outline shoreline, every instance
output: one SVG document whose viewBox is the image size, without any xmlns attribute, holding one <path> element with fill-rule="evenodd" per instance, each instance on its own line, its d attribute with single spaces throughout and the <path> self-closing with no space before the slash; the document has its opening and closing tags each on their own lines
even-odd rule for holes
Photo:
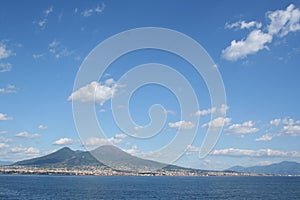
<svg viewBox="0 0 300 200">
<path fill-rule="evenodd" d="M 183 170 L 173 171 L 164 170 L 156 171 L 139 171 L 135 172 L 131 171 L 127 171 L 115 170 L 107 168 L 99 167 L 100 168 L 95 167 L 87 166 L 80 168 L 79 167 L 75 168 L 70 168 L 64 167 L 60 168 L 56 167 L 48 167 L 46 168 L 30 166 L 0 166 L 0 175 L 38 175 L 53 176 L 51 175 L 58 176 L 159 176 L 164 177 L 168 176 L 181 177 L 217 177 L 215 176 L 223 177 L 227 176 L 228 177 L 264 177 L 268 176 L 285 177 L 299 177 L 300 175 L 271 174 L 242 173 L 237 172 L 219 171 L 204 171 L 206 170 L 192 171 Z"/>
</svg>

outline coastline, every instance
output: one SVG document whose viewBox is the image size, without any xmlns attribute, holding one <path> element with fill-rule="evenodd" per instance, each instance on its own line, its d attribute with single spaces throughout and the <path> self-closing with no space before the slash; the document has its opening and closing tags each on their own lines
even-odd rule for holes
<svg viewBox="0 0 300 200">
<path fill-rule="evenodd" d="M 182 176 L 187 177 L 193 177 L 226 176 L 232 177 L 234 176 L 241 177 L 245 177 L 256 176 L 254 177 L 263 176 L 261 177 L 270 176 L 276 176 L 295 177 L 299 177 L 300 175 L 294 175 L 272 174 L 265 174 L 247 173 L 243 173 L 227 171 L 202 171 L 204 170 L 194 171 L 181 170 L 173 171 L 164 170 L 154 171 L 126 171 L 114 170 L 109 168 L 101 167 L 88 166 L 72 168 L 64 167 L 45 167 L 23 166 L 0 166 L 0 175 L 47 175 L 52 176 L 50 175 L 65 176 L 173 176 L 178 177 Z"/>
</svg>

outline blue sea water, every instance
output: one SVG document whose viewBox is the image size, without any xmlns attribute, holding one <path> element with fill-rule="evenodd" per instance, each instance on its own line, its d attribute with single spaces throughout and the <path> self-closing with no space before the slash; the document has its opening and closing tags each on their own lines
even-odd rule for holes
<svg viewBox="0 0 300 200">
<path fill-rule="evenodd" d="M 207 199 L 278 199 L 300 199 L 300 177 L 131 177 L 117 176 L 107 177 L 85 176 L 65 176 L 13 175 L 0 175 L 0 199 L 7 200 L 28 200 L 48 200 L 53 199 L 57 200 L 112 199 Z"/>
</svg>

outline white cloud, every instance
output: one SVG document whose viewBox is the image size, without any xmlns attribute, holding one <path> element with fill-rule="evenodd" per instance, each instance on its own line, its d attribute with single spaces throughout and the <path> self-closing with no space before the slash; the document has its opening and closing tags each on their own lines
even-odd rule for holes
<svg viewBox="0 0 300 200">
<path fill-rule="evenodd" d="M 94 81 L 87 85 L 82 87 L 76 91 L 71 94 L 68 98 L 68 101 L 88 102 L 95 102 L 102 106 L 106 101 L 114 97 L 115 94 L 117 90 L 117 84 L 114 83 L 113 79 L 111 79 L 112 81 L 107 82 L 104 84 L 99 83 L 95 81 Z"/>
<path fill-rule="evenodd" d="M 35 24 L 37 24 L 40 29 L 43 30 L 46 28 L 46 25 L 48 21 L 48 18 L 49 14 L 53 12 L 53 6 L 50 6 L 49 8 L 43 11 L 43 17 L 39 20 L 32 22 Z"/>
<path fill-rule="evenodd" d="M 227 133 L 232 134 L 237 134 L 241 135 L 253 133 L 258 132 L 259 130 L 258 128 L 254 127 L 254 123 L 252 121 L 248 121 L 246 122 L 245 122 L 241 124 L 233 124 L 228 127 L 226 131 Z"/>
<path fill-rule="evenodd" d="M 167 114 L 175 115 L 177 113 L 175 111 L 171 110 L 164 110 L 164 113 Z"/>
<path fill-rule="evenodd" d="M 132 155 L 135 155 L 139 153 L 139 151 L 137 145 L 132 145 L 129 149 L 123 150 L 126 152 Z"/>
<path fill-rule="evenodd" d="M 114 137 L 118 139 L 123 139 L 127 137 L 127 135 L 122 133 L 118 134 L 117 133 Z"/>
<path fill-rule="evenodd" d="M 24 131 L 19 133 L 18 133 L 14 136 L 27 139 L 31 139 L 36 138 L 41 136 L 38 134 L 29 134 L 28 132 Z"/>
<path fill-rule="evenodd" d="M 60 145 L 58 146 L 63 145 L 71 145 L 75 143 L 76 141 L 70 138 L 61 138 L 57 140 L 52 143 L 54 145 Z"/>
<path fill-rule="evenodd" d="M 300 157 L 300 152 L 294 151 L 283 151 L 279 150 L 265 149 L 254 150 L 242 149 L 228 148 L 226 149 L 216 150 L 212 151 L 211 155 L 227 156 L 238 157 L 281 157 Z"/>
<path fill-rule="evenodd" d="M 105 4 L 103 2 L 101 6 L 98 5 L 98 6 L 94 8 L 86 9 L 85 10 L 81 12 L 81 15 L 84 17 L 89 17 L 95 14 L 99 14 L 103 12 L 105 8 Z M 77 14 L 77 11 L 76 12 Z"/>
<path fill-rule="evenodd" d="M 55 56 L 55 58 L 59 59 L 60 58 L 72 55 L 74 52 L 67 49 L 66 47 L 56 40 L 53 40 L 49 45 L 49 52 Z"/>
<path fill-rule="evenodd" d="M 12 67 L 10 63 L 0 63 L 0 73 L 7 72 L 11 71 Z"/>
<path fill-rule="evenodd" d="M 50 13 L 54 12 L 53 11 L 53 6 L 50 6 L 49 8 L 44 11 L 44 14 L 46 18 Z"/>
<path fill-rule="evenodd" d="M 272 126 L 279 126 L 281 124 L 282 120 L 280 119 L 274 119 L 272 120 L 268 123 Z"/>
<path fill-rule="evenodd" d="M 186 129 L 191 129 L 195 127 L 195 126 L 192 122 L 183 120 L 182 121 L 178 121 L 173 123 L 168 123 L 169 127 L 171 128 Z"/>
<path fill-rule="evenodd" d="M 255 139 L 255 141 L 269 141 L 273 139 L 274 137 L 274 135 L 268 134 L 264 134 L 266 135 L 262 135 L 261 137 Z"/>
<path fill-rule="evenodd" d="M 20 146 L 16 147 L 13 147 L 7 150 L 6 155 L 8 157 L 11 159 L 12 158 L 20 158 L 37 157 L 39 155 L 40 151 L 39 149 L 32 147 L 27 147 Z"/>
<path fill-rule="evenodd" d="M 118 144 L 122 142 L 124 138 L 120 137 L 103 138 L 93 137 L 89 137 L 91 138 L 88 138 L 83 141 L 83 145 L 89 147 L 95 147 L 105 145 Z"/>
<path fill-rule="evenodd" d="M 209 122 L 202 125 L 202 128 L 207 128 L 216 129 L 224 126 L 230 122 L 231 120 L 231 118 L 227 118 L 220 117 L 216 118 Z"/>
<path fill-rule="evenodd" d="M 4 44 L 4 43 L 0 42 L 0 59 L 4 59 L 9 57 L 13 55 L 15 54 L 10 50 L 6 48 L 8 47 Z"/>
<path fill-rule="evenodd" d="M 0 113 L 0 121 L 14 120 L 13 119 L 12 117 L 8 117 L 7 114 Z"/>
<path fill-rule="evenodd" d="M 296 136 L 300 136 L 300 125 L 286 125 L 285 127 L 284 125 L 279 134 L 281 135 Z"/>
<path fill-rule="evenodd" d="M 9 138 L 4 137 L 0 137 L 0 142 L 8 143 L 13 142 L 13 140 Z"/>
<path fill-rule="evenodd" d="M 38 129 L 43 130 L 49 129 L 48 128 L 48 127 L 44 125 L 40 125 L 39 124 Z"/>
<path fill-rule="evenodd" d="M 271 42 L 272 41 L 272 37 L 270 34 L 264 33 L 260 30 L 257 30 L 257 29 L 250 32 L 246 39 L 243 39 L 239 41 L 234 40 L 232 41 L 230 46 L 223 50 L 222 51 L 222 57 L 228 60 L 235 61 L 239 59 L 247 57 L 247 55 L 254 54 L 259 51 L 263 49 L 268 49 L 267 45 L 266 44 Z"/>
<path fill-rule="evenodd" d="M 292 4 L 291 4 L 285 9 L 287 10 L 277 10 L 273 12 L 269 12 L 267 15 L 271 22 L 267 27 L 269 34 L 276 34 L 282 37 L 286 35 L 290 32 L 294 32 L 300 30 L 300 10 L 297 8 Z"/>
<path fill-rule="evenodd" d="M 138 131 L 144 128 L 143 126 L 135 126 L 133 129 L 136 131 Z"/>
<path fill-rule="evenodd" d="M 10 146 L 4 143 L 0 143 L 0 149 L 9 147 Z"/>
<path fill-rule="evenodd" d="M 225 115 L 227 111 L 230 108 L 227 105 L 223 104 L 220 107 L 220 108 L 213 107 L 209 109 L 200 110 L 196 111 L 193 115 L 192 113 L 192 116 L 203 116 L 216 113 L 218 112 L 219 113 L 222 115 Z"/>
<path fill-rule="evenodd" d="M 225 28 L 229 29 L 233 28 L 244 29 L 249 29 L 255 27 L 253 28 L 258 28 L 258 29 L 262 27 L 262 23 L 254 21 L 247 22 L 245 21 L 237 21 L 239 22 L 231 23 L 226 23 Z"/>
<path fill-rule="evenodd" d="M 0 134 L 4 134 L 8 133 L 8 131 L 0 131 Z"/>
<path fill-rule="evenodd" d="M 6 94 L 9 93 L 16 93 L 16 87 L 13 85 L 7 85 L 7 87 L 5 88 L 0 88 L 0 93 Z"/>
<path fill-rule="evenodd" d="M 267 16 L 270 21 L 266 28 L 268 32 L 264 32 L 261 30 L 265 30 L 259 25 L 258 27 L 255 23 L 251 23 L 242 22 L 234 24 L 228 24 L 224 27 L 251 27 L 256 26 L 256 29 L 250 32 L 246 38 L 239 41 L 233 40 L 229 46 L 222 51 L 222 57 L 228 60 L 235 61 L 246 57 L 251 54 L 254 54 L 263 49 L 268 49 L 267 44 L 272 42 L 274 36 L 285 37 L 289 32 L 294 32 L 300 30 L 300 10 L 291 4 L 284 10 L 277 10 L 272 12 L 268 12 Z"/>
<path fill-rule="evenodd" d="M 39 59 L 45 56 L 44 54 L 34 54 L 31 56 L 35 59 Z"/>
</svg>

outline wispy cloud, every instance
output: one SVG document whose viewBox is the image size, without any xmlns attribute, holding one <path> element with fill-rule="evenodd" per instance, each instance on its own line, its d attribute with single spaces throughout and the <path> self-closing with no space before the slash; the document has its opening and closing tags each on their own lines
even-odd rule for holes
<svg viewBox="0 0 300 200">
<path fill-rule="evenodd" d="M 63 57 L 72 55 L 75 52 L 71 51 L 63 45 L 58 41 L 57 40 L 53 40 L 49 45 L 49 52 L 55 56 L 55 58 L 57 58 L 58 59 Z"/>
<path fill-rule="evenodd" d="M 50 6 L 49 8 L 43 11 L 43 16 L 42 18 L 38 20 L 33 22 L 35 24 L 37 24 L 40 29 L 43 30 L 46 28 L 46 25 L 48 21 L 48 17 L 53 11 L 53 6 Z"/>
<path fill-rule="evenodd" d="M 226 23 L 225 28 L 233 28 L 248 29 L 252 27 L 256 28 L 250 32 L 245 39 L 239 40 L 240 41 L 235 40 L 231 41 L 231 45 L 226 48 L 222 51 L 222 57 L 227 60 L 234 61 L 247 57 L 249 55 L 254 54 L 263 49 L 268 49 L 267 44 L 270 44 L 273 40 L 273 36 L 283 37 L 287 35 L 288 33 L 293 32 L 300 30 L 300 10 L 291 4 L 284 10 L 279 10 L 267 12 L 266 15 L 270 22 L 264 27 L 258 22 L 253 21 L 249 22 L 241 21 L 231 24 Z"/>
<path fill-rule="evenodd" d="M 16 93 L 16 87 L 13 85 L 7 85 L 7 87 L 5 88 L 0 88 L 0 95 L 2 93 L 3 94 L 12 93 Z"/>
<path fill-rule="evenodd" d="M 32 139 L 40 137 L 40 135 L 38 134 L 31 134 L 25 131 L 18 133 L 14 136 L 21 138 L 28 139 Z"/>
<path fill-rule="evenodd" d="M 11 71 L 12 67 L 13 66 L 9 63 L 0 63 L 0 73 L 7 72 Z"/>
<path fill-rule="evenodd" d="M 101 6 L 99 6 L 99 5 L 94 8 L 91 8 L 83 10 L 80 14 L 81 14 L 81 16 L 85 17 L 89 17 L 95 14 L 99 14 L 103 12 L 105 8 L 106 7 L 104 3 L 103 2 Z M 77 10 L 75 10 L 76 12 L 77 14 Z"/>
<path fill-rule="evenodd" d="M 256 28 L 260 28 L 262 27 L 262 23 L 254 21 L 247 22 L 245 21 L 237 21 L 239 22 L 231 23 L 226 23 L 225 26 L 226 29 L 233 29 L 231 28 L 240 29 L 245 29 Z"/>
</svg>

